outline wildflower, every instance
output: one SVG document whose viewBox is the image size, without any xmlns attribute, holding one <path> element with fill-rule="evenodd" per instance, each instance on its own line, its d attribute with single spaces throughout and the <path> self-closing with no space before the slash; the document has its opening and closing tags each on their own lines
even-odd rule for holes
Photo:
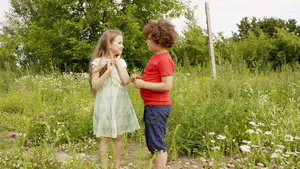
<svg viewBox="0 0 300 169">
<path fill-rule="evenodd" d="M 268 153 L 268 151 L 267 150 L 263 150 L 264 153 Z"/>
<path fill-rule="evenodd" d="M 264 164 L 262 163 L 258 163 L 257 166 L 262 167 L 264 167 Z"/>
<path fill-rule="evenodd" d="M 215 141 L 213 140 L 210 141 L 213 143 L 215 143 Z"/>
<path fill-rule="evenodd" d="M 208 134 L 206 131 L 205 134 Z"/>
<path fill-rule="evenodd" d="M 293 142 L 294 140 L 293 136 L 289 135 L 286 135 L 286 137 L 285 141 L 286 141 L 289 142 L 287 141 Z"/>
<path fill-rule="evenodd" d="M 248 133 L 255 133 L 254 130 L 250 129 L 249 129 L 245 132 Z"/>
<path fill-rule="evenodd" d="M 282 150 L 280 149 L 276 149 L 275 152 L 279 152 L 282 153 Z"/>
<path fill-rule="evenodd" d="M 194 168 L 192 169 L 198 169 L 200 168 L 196 165 L 191 166 Z"/>
<path fill-rule="evenodd" d="M 264 123 L 258 123 L 259 126 L 265 126 Z"/>
<path fill-rule="evenodd" d="M 240 147 L 243 152 L 250 152 L 250 146 L 246 145 L 241 145 Z"/>
<path fill-rule="evenodd" d="M 133 166 L 133 164 L 131 163 L 129 163 L 128 166 L 129 167 Z"/>
<path fill-rule="evenodd" d="M 286 152 L 287 155 L 298 155 L 296 154 L 298 153 L 294 152 L 289 151 L 291 152 Z"/>
<path fill-rule="evenodd" d="M 271 131 L 267 131 L 263 134 L 268 135 L 272 135 Z"/>
<path fill-rule="evenodd" d="M 273 168 L 277 167 L 277 165 L 275 164 L 273 164 L 272 167 Z"/>
<path fill-rule="evenodd" d="M 185 167 L 189 167 L 190 166 L 189 162 L 186 162 Z"/>
<path fill-rule="evenodd" d="M 226 136 L 218 135 L 217 139 L 221 139 L 222 140 L 226 139 Z"/>
<path fill-rule="evenodd" d="M 173 121 L 174 121 L 174 118 L 170 119 Z"/>
<path fill-rule="evenodd" d="M 215 135 L 215 133 L 214 132 L 210 132 L 209 135 Z"/>
<path fill-rule="evenodd" d="M 286 147 L 283 145 L 277 145 L 278 147 L 284 149 Z"/>
<path fill-rule="evenodd" d="M 252 126 L 257 126 L 255 122 L 250 122 L 249 124 L 254 125 Z"/>
<path fill-rule="evenodd" d="M 213 150 L 220 150 L 220 147 L 217 146 L 215 147 L 210 148 Z"/>
<path fill-rule="evenodd" d="M 26 150 L 29 150 L 29 147 L 26 147 Z"/>
<path fill-rule="evenodd" d="M 276 126 L 277 124 L 270 123 L 272 124 L 270 125 Z"/>
<path fill-rule="evenodd" d="M 12 133 L 12 137 L 15 138 L 17 134 L 16 133 Z"/>
<path fill-rule="evenodd" d="M 245 143 L 249 144 L 247 145 L 251 144 L 251 141 L 242 140 L 244 141 L 241 142 Z"/>
<path fill-rule="evenodd" d="M 258 132 L 261 133 L 263 132 L 259 129 L 256 129 L 256 134 L 258 134 Z"/>
<path fill-rule="evenodd" d="M 277 153 L 272 153 L 271 156 L 271 158 L 278 158 L 279 156 L 279 154 Z"/>
</svg>

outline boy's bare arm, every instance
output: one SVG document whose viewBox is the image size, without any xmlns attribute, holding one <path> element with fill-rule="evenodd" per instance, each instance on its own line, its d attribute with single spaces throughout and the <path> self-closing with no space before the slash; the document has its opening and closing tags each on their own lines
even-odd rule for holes
<svg viewBox="0 0 300 169">
<path fill-rule="evenodd" d="M 140 79 L 135 79 L 134 82 L 136 88 L 141 89 L 145 89 L 157 92 L 167 92 L 171 90 L 172 88 L 173 76 L 163 76 L 162 78 L 162 82 L 156 83 L 150 82 L 146 82 Z"/>
</svg>

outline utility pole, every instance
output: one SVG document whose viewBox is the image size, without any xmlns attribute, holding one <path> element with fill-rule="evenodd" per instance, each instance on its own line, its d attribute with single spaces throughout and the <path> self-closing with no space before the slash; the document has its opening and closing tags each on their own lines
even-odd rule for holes
<svg viewBox="0 0 300 169">
<path fill-rule="evenodd" d="M 215 83 L 217 78 L 216 71 L 215 60 L 214 53 L 213 40 L 212 36 L 211 23 L 210 17 L 209 6 L 208 2 L 205 2 L 206 19 L 207 21 L 207 27 L 209 40 L 207 41 L 210 43 L 208 43 L 210 59 L 211 59 L 212 72 Z"/>
</svg>

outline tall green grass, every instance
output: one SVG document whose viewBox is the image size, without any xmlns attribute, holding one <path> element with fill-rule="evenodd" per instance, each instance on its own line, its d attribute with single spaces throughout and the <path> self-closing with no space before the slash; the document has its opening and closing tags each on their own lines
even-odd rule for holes
<svg viewBox="0 0 300 169">
<path fill-rule="evenodd" d="M 190 157 L 199 158 L 199 165 L 218 168 L 219 165 L 229 165 L 251 167 L 264 165 L 268 167 L 277 166 L 291 167 L 300 165 L 299 151 L 300 147 L 299 141 L 300 111 L 300 65 L 285 65 L 278 71 L 251 72 L 242 61 L 231 64 L 225 61 L 219 61 L 217 68 L 217 81 L 212 80 L 210 69 L 202 66 L 190 67 L 184 67 L 176 66 L 173 83 L 173 87 L 170 93 L 173 106 L 168 121 L 166 141 L 169 154 L 169 160 L 177 160 L 178 156 L 185 155 Z M 99 141 L 92 133 L 92 119 L 94 99 L 89 92 L 87 74 L 77 73 L 45 72 L 41 74 L 30 73 L 30 71 L 20 70 L 21 71 L 1 72 L 0 84 L 0 132 L 10 133 L 16 132 L 19 139 L 2 141 L 0 157 L 2 160 L 6 155 L 8 160 L 0 161 L 0 166 L 8 167 L 13 166 L 13 162 L 7 162 L 17 156 L 21 156 L 16 159 L 22 162 L 19 166 L 32 166 L 55 167 L 59 166 L 67 168 L 73 165 L 80 165 L 84 168 L 94 166 L 85 161 L 77 161 L 74 155 L 73 161 L 58 162 L 55 158 L 55 148 L 75 153 L 86 152 L 87 148 L 83 145 L 92 140 Z M 140 97 L 139 90 L 135 89 L 133 84 L 129 84 L 127 88 L 141 126 L 137 132 L 123 135 L 123 140 L 134 140 L 138 143 L 144 145 L 143 122 L 143 103 Z M 28 154 L 19 155 L 20 147 L 34 149 L 35 157 L 26 159 Z M 93 144 L 88 152 L 97 152 L 97 148 Z M 226 162 L 224 158 L 233 160 L 237 164 Z M 6 152 L 15 149 L 13 157 Z M 214 159 L 214 163 L 208 162 L 207 158 Z M 140 73 L 140 70 L 134 70 L 130 73 Z M 47 151 L 39 147 L 51 147 Z M 14 140 L 18 145 L 12 144 Z M 45 158 L 42 163 L 40 158 Z M 51 155 L 44 157 L 47 153 Z"/>
</svg>

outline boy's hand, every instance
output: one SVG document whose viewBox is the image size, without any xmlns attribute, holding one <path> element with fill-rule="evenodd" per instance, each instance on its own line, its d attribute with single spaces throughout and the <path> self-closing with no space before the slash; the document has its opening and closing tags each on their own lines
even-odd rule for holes
<svg viewBox="0 0 300 169">
<path fill-rule="evenodd" d="M 133 83 L 134 83 L 135 87 L 135 88 L 139 89 L 143 88 L 143 86 L 145 82 L 146 81 L 144 81 L 140 79 L 135 79 Z"/>
<path fill-rule="evenodd" d="M 142 77 L 136 74 L 133 74 L 131 77 L 131 82 L 134 83 L 135 83 L 136 78 L 137 79 L 141 79 Z"/>
</svg>

